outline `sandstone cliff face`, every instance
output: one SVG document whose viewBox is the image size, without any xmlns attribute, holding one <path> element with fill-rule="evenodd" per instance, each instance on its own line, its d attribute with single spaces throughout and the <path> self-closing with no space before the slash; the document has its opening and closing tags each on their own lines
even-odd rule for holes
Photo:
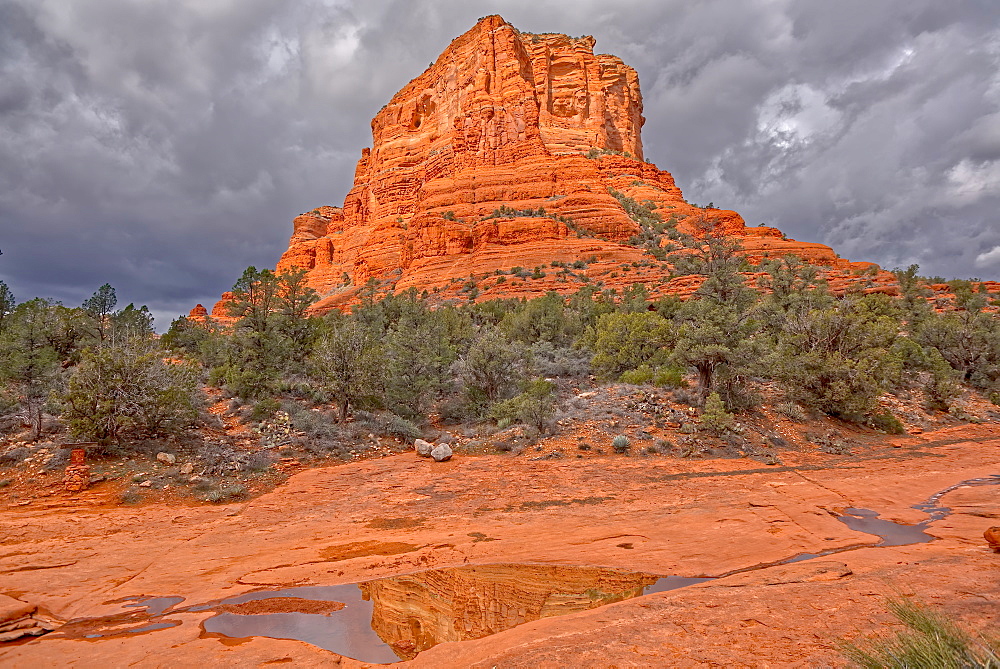
<svg viewBox="0 0 1000 669">
<path fill-rule="evenodd" d="M 289 247 L 276 266 L 279 271 L 298 267 L 308 269 L 308 283 L 322 295 L 318 312 L 355 303 L 364 285 L 366 295 L 415 287 L 448 297 L 458 280 L 480 279 L 520 266 L 529 268 L 556 263 L 588 262 L 588 277 L 570 276 L 519 287 L 508 285 L 481 294 L 480 300 L 505 295 L 534 296 L 549 290 L 572 292 L 594 277 L 610 288 L 625 287 L 637 280 L 652 281 L 661 292 L 668 268 L 626 276 L 615 271 L 619 266 L 648 263 L 653 256 L 626 242 L 641 230 L 623 206 L 622 196 L 653 205 L 661 216 L 676 221 L 678 231 L 692 233 L 696 221 L 742 239 L 751 262 L 793 252 L 808 261 L 845 272 L 858 267 L 838 258 L 829 247 L 786 240 L 773 228 L 747 228 L 737 212 L 696 207 L 686 202 L 670 174 L 645 161 L 639 132 L 644 122 L 637 72 L 614 56 L 594 54 L 594 38 L 521 33 L 498 16 L 489 16 L 451 43 L 434 64 L 398 92 L 372 121 L 372 148 L 362 150 L 353 185 L 341 207 L 323 206 L 296 217 Z"/>
<path fill-rule="evenodd" d="M 372 121 L 373 147 L 362 152 L 353 186 L 342 207 L 321 207 L 296 218 L 289 247 L 277 269 L 309 268 L 309 282 L 332 304 L 352 297 L 350 289 L 374 279 L 391 283 L 394 289 L 441 286 L 451 279 L 518 266 L 532 267 L 556 260 L 571 261 L 594 257 L 613 263 L 634 261 L 642 252 L 621 243 L 640 230 L 608 188 L 650 200 L 680 216 L 702 213 L 686 203 L 670 175 L 641 159 L 642 100 L 636 72 L 613 56 L 593 54 L 594 38 L 523 34 L 493 15 L 453 41 L 432 66 L 397 93 Z M 743 230 L 743 221 L 735 212 L 711 211 L 732 234 Z M 490 217 L 498 209 L 508 214 Z"/>
</svg>

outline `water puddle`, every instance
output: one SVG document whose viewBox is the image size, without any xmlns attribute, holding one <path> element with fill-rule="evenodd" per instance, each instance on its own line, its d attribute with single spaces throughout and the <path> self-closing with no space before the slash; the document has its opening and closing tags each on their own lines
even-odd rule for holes
<svg viewBox="0 0 1000 669">
<path fill-rule="evenodd" d="M 965 480 L 948 487 L 936 493 L 926 500 L 910 507 L 925 512 L 929 517 L 928 522 L 932 522 L 944 519 L 951 513 L 951 508 L 939 506 L 940 499 L 946 494 L 963 487 L 971 487 L 987 485 L 1000 485 L 1000 475 L 991 475 L 991 476 Z"/>
<path fill-rule="evenodd" d="M 72 619 L 53 632 L 44 636 L 41 640 L 60 639 L 72 639 L 95 640 L 117 638 L 152 632 L 181 625 L 182 621 L 163 618 L 154 619 L 143 612 L 127 612 L 100 617 Z"/>
<path fill-rule="evenodd" d="M 185 597 L 134 597 L 122 601 L 133 601 L 133 603 L 123 605 L 126 607 L 144 607 L 148 616 L 157 616 L 162 614 L 167 610 L 176 605 L 184 601 Z"/>
<path fill-rule="evenodd" d="M 347 657 L 374 663 L 397 662 L 401 657 L 374 631 L 373 602 L 364 600 L 360 586 L 353 584 L 346 585 L 291 588 L 279 591 L 252 593 L 224 600 L 216 604 L 192 608 L 192 610 L 224 610 L 217 615 L 204 621 L 203 626 L 206 633 L 233 638 L 263 637 L 303 641 Z M 251 602 L 265 602 L 271 598 L 296 599 L 303 601 L 337 602 L 344 605 L 337 610 L 324 614 L 295 611 L 287 611 L 245 615 L 224 611 L 228 608 Z"/>
<path fill-rule="evenodd" d="M 413 658 L 419 653 L 441 643 L 482 638 L 534 620 L 579 612 L 640 596 L 682 588 L 715 579 L 707 577 L 664 576 L 596 567 L 529 564 L 495 564 L 430 570 L 353 584 L 297 587 L 280 590 L 253 592 L 217 601 L 177 608 L 185 600 L 180 597 L 133 597 L 120 600 L 126 607 L 145 609 L 99 618 L 72 621 L 49 637 L 96 639 L 149 632 L 182 624 L 161 616 L 182 613 L 211 612 L 215 614 L 203 622 L 203 634 L 234 644 L 253 637 L 299 640 L 363 662 L 386 663 Z M 837 518 L 851 529 L 879 537 L 880 542 L 851 545 L 818 553 L 804 553 L 773 563 L 739 569 L 718 577 L 806 560 L 861 548 L 896 546 L 927 542 L 935 538 L 924 531 L 930 523 L 946 517 L 952 510 L 939 504 L 942 496 L 962 486 L 1000 484 L 1000 475 L 960 482 L 913 506 L 929 515 L 927 520 L 915 525 L 905 525 L 881 518 L 875 510 L 849 507 Z"/>
<path fill-rule="evenodd" d="M 1000 485 L 1000 474 L 965 480 L 939 491 L 926 500 L 911 507 L 928 515 L 928 519 L 912 526 L 880 518 L 878 513 L 869 509 L 853 507 L 845 509 L 837 518 L 851 529 L 879 537 L 882 540 L 875 544 L 863 544 L 846 546 L 815 553 L 802 553 L 780 561 L 744 568 L 721 574 L 719 578 L 740 573 L 813 559 L 864 548 L 898 546 L 929 542 L 936 538 L 924 531 L 931 523 L 944 519 L 952 513 L 951 508 L 939 505 L 941 498 L 946 494 L 960 488 L 988 485 Z"/>
<path fill-rule="evenodd" d="M 951 508 L 939 505 L 940 499 L 946 494 L 960 488 L 988 485 L 1000 485 L 1000 475 L 965 480 L 939 491 L 926 500 L 911 507 L 928 515 L 928 519 L 915 525 L 907 525 L 879 518 L 879 514 L 869 509 L 857 508 L 847 508 L 838 519 L 851 529 L 881 537 L 878 547 L 906 545 L 930 542 L 935 538 L 924 531 L 931 523 L 942 520 L 951 514 Z"/>
<path fill-rule="evenodd" d="M 171 628 L 180 625 L 181 621 L 164 621 L 166 622 L 154 623 L 118 632 L 108 633 L 109 632 L 85 634 L 81 638 L 89 639 L 106 638 L 112 636 L 118 636 L 126 634 L 137 634 Z"/>
<path fill-rule="evenodd" d="M 375 580 L 354 585 L 294 588 L 278 591 L 253 593 L 218 603 L 223 607 L 253 598 L 286 597 L 333 600 L 346 604 L 343 609 L 326 616 L 299 614 L 276 614 L 256 616 L 221 614 L 204 621 L 204 631 L 231 637 L 262 636 L 302 640 L 365 662 L 391 662 L 415 657 L 418 653 L 440 643 L 482 638 L 533 620 L 578 612 L 654 592 L 692 584 L 690 579 L 663 578 L 650 574 L 592 567 L 572 567 L 552 565 L 497 564 L 433 570 Z"/>
<path fill-rule="evenodd" d="M 868 509 L 854 508 L 848 508 L 838 519 L 851 529 L 880 537 L 881 541 L 876 545 L 881 546 L 896 546 L 930 542 L 934 537 L 925 533 L 924 529 L 929 521 L 914 525 L 907 525 L 879 518 L 879 514 Z"/>
<path fill-rule="evenodd" d="M 669 591 L 686 587 L 700 583 L 715 580 L 715 577 L 692 577 L 668 576 L 660 578 L 653 584 L 644 588 L 644 594 L 651 594 Z"/>
</svg>

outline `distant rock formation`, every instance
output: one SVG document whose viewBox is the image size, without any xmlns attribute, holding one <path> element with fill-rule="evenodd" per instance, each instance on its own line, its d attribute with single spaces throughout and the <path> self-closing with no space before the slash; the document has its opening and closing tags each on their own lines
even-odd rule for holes
<svg viewBox="0 0 1000 669">
<path fill-rule="evenodd" d="M 318 312 L 355 303 L 360 296 L 416 288 L 446 295 L 459 293 L 459 283 L 516 268 L 586 262 L 586 271 L 533 277 L 531 283 L 492 279 L 476 289 L 478 300 L 501 296 L 536 296 L 551 290 L 570 293 L 595 278 L 606 287 L 624 288 L 637 281 L 648 283 L 653 293 L 689 295 L 699 281 L 666 281 L 670 273 L 645 250 L 627 242 L 642 230 L 624 205 L 631 201 L 649 204 L 681 232 L 691 233 L 706 225 L 740 239 L 751 262 L 789 253 L 831 269 L 831 284 L 872 267 L 869 283 L 887 292 L 893 276 L 869 264 L 843 261 L 827 246 L 789 240 L 773 227 L 748 228 L 737 212 L 688 204 L 669 173 L 644 160 L 640 131 L 644 121 L 638 75 L 617 57 L 594 53 L 594 37 L 522 33 L 498 16 L 488 16 L 451 43 L 433 64 L 396 94 L 372 121 L 373 146 L 362 150 L 353 185 L 342 207 L 322 206 L 295 218 L 293 235 L 276 269 L 307 268 L 309 284 L 321 294 Z M 641 270 L 618 276 L 614 269 L 625 263 Z M 224 316 L 225 295 L 211 316 Z"/>
</svg>

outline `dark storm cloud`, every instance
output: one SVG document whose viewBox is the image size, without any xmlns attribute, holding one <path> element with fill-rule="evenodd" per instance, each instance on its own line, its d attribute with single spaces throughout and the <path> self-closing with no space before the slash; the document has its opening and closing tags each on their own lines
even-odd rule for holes
<svg viewBox="0 0 1000 669">
<path fill-rule="evenodd" d="M 845 256 L 895 266 L 918 261 L 926 274 L 1000 276 L 1000 10 L 993 1 L 946 3 L 928 0 L 801 2 L 789 0 L 565 2 L 373 1 L 305 0 L 289 4 L 262 0 L 0 0 L 0 266 L 0 275 L 21 299 L 43 294 L 77 305 L 105 280 L 115 284 L 122 300 L 148 303 L 162 317 L 159 326 L 197 302 L 209 303 L 250 264 L 272 267 L 287 240 L 292 216 L 321 204 L 339 204 L 350 185 L 357 155 L 370 141 L 369 119 L 394 93 L 482 15 L 499 12 L 524 31 L 596 35 L 599 51 L 619 55 L 640 72 L 648 118 L 643 135 L 647 158 L 672 172 L 690 200 L 737 209 L 753 224 L 772 223 L 798 239 L 830 243 Z"/>
</svg>

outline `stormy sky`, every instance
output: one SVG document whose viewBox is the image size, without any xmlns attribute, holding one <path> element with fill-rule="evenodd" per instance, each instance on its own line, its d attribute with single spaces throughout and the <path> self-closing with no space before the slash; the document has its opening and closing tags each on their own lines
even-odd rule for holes
<svg viewBox="0 0 1000 669">
<path fill-rule="evenodd" d="M 105 281 L 116 287 L 120 301 L 149 304 L 161 330 L 198 301 L 210 306 L 247 266 L 272 267 L 286 245 L 294 215 L 323 204 L 341 205 L 362 147 L 370 146 L 370 119 L 383 104 L 481 16 L 497 12 L 523 31 L 595 35 L 599 52 L 616 54 L 639 71 L 645 105 L 644 145 L 647 159 L 672 172 L 689 201 L 738 210 L 750 224 L 776 225 L 793 238 L 830 244 L 846 258 L 878 262 L 888 268 L 918 263 L 927 276 L 1000 278 L 1000 4 L 994 0 L 699 0 L 515 0 L 488 2 L 466 0 L 0 0 L 0 276 L 21 300 L 43 295 L 76 306 Z"/>
</svg>

